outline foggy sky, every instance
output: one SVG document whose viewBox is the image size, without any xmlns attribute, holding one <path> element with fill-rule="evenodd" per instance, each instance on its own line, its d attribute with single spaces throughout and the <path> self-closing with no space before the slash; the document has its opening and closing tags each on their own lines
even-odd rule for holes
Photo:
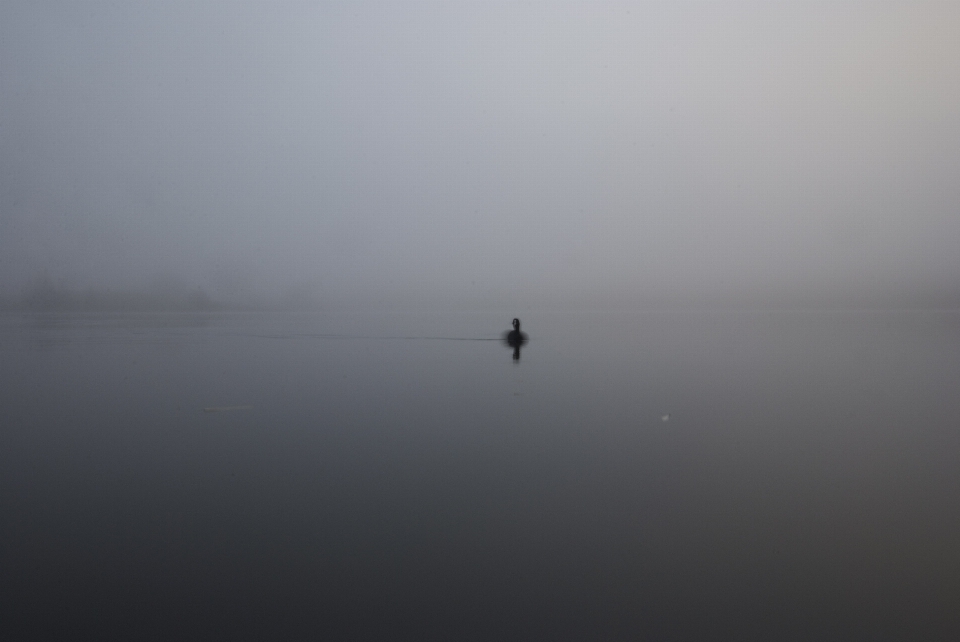
<svg viewBox="0 0 960 642">
<path fill-rule="evenodd" d="M 364 299 L 387 305 L 557 305 L 625 301 L 864 301 L 942 304 L 960 302 L 960 4 L 819 2 L 697 3 L 328 3 L 18 2 L 0 2 L 0 294 L 13 295 L 43 271 L 74 287 L 132 288 L 169 274 L 224 300 L 301 295 L 324 303 Z"/>
</svg>

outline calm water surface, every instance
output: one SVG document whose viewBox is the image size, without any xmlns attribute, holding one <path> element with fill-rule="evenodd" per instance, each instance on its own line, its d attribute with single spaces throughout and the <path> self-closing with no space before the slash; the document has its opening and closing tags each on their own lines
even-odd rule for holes
<svg viewBox="0 0 960 642">
<path fill-rule="evenodd" d="M 2 315 L 0 322 L 0 585 L 4 628 L 25 637 L 167 639 L 375 639 L 500 640 L 531 639 L 958 639 L 960 627 L 960 314 L 953 312 L 686 313 L 520 315 L 531 340 L 516 363 L 500 339 L 514 314 L 378 315 L 273 314 L 145 315 Z"/>
</svg>

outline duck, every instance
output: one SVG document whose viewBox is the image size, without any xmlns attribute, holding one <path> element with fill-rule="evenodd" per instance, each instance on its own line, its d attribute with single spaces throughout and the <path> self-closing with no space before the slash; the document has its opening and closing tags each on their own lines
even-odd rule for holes
<svg viewBox="0 0 960 642">
<path fill-rule="evenodd" d="M 520 330 L 521 325 L 519 318 L 513 318 L 512 324 L 514 329 L 506 334 L 505 338 L 507 343 L 512 346 L 517 345 L 521 345 L 526 342 L 528 338 L 527 335 Z"/>
</svg>

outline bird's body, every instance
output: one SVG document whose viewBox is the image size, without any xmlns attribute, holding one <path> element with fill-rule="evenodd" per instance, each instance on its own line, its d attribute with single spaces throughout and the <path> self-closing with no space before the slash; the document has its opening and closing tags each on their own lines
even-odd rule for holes
<svg viewBox="0 0 960 642">
<path fill-rule="evenodd" d="M 503 337 L 505 345 L 513 349 L 513 359 L 515 363 L 520 361 L 520 348 L 526 343 L 528 339 L 527 335 L 520 330 L 520 322 L 518 318 L 514 318 L 512 323 L 514 330 L 504 333 Z"/>
<path fill-rule="evenodd" d="M 514 329 L 506 334 L 505 339 L 510 346 L 521 345 L 527 341 L 527 335 L 520 330 L 520 321 L 518 318 L 514 318 L 512 324 Z"/>
</svg>

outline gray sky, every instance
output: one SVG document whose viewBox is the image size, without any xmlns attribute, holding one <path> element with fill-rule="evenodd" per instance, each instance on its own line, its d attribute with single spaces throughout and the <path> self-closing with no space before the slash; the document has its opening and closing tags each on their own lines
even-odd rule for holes
<svg viewBox="0 0 960 642">
<path fill-rule="evenodd" d="M 389 304 L 443 302 L 482 306 L 701 298 L 723 300 L 838 298 L 960 300 L 960 3 L 759 2 L 755 3 L 438 3 L 16 2 L 0 2 L 0 292 L 14 293 L 43 270 L 75 287 L 133 287 L 172 273 L 220 298 L 311 293 L 322 301 L 340 301 L 351 294 Z"/>
</svg>

